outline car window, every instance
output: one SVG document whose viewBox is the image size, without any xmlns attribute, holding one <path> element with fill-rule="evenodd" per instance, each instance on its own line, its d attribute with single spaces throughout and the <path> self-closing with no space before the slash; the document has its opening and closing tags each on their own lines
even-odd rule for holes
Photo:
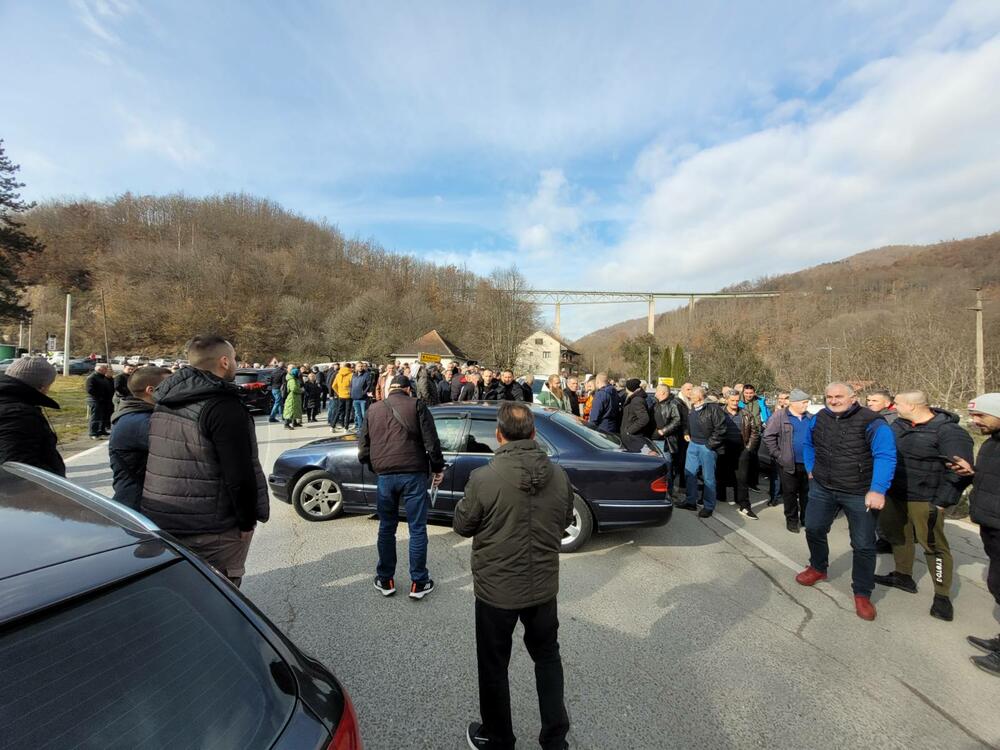
<svg viewBox="0 0 1000 750">
<path fill-rule="evenodd" d="M 295 707 L 294 680 L 286 664 L 238 610 L 190 564 L 181 562 L 115 589 L 0 633 L 0 719 L 5 747 L 143 748 L 200 747 L 244 749 L 272 747 Z"/>
<path fill-rule="evenodd" d="M 496 420 L 472 419 L 468 436 L 466 437 L 462 452 L 473 453 L 492 453 L 500 446 L 496 438 Z"/>
<path fill-rule="evenodd" d="M 615 436 L 604 433 L 582 422 L 575 416 L 561 412 L 557 412 L 552 415 L 551 419 L 558 424 L 595 447 L 604 450 L 621 450 L 622 446 L 621 440 Z"/>
<path fill-rule="evenodd" d="M 461 417 L 439 417 L 435 416 L 434 421 L 443 452 L 460 452 L 462 449 L 462 439 L 465 428 L 465 419 Z"/>
<path fill-rule="evenodd" d="M 258 382 L 260 378 L 258 373 L 254 372 L 255 373 L 237 373 L 234 381 L 236 385 L 244 385 Z"/>
</svg>

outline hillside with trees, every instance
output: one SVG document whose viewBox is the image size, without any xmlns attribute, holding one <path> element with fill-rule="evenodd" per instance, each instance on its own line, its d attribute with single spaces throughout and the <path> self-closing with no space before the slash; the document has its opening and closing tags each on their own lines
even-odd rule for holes
<svg viewBox="0 0 1000 750">
<path fill-rule="evenodd" d="M 975 390 L 975 333 L 973 307 L 976 287 L 983 288 L 987 389 L 1000 387 L 1000 232 L 991 235 L 930 245 L 881 248 L 791 274 L 757 279 L 728 288 L 739 291 L 783 291 L 777 299 L 700 300 L 689 313 L 687 306 L 657 316 L 655 339 L 647 340 L 645 318 L 626 321 L 595 332 L 575 342 L 573 347 L 609 370 L 645 375 L 647 346 L 653 346 L 655 372 L 664 348 L 681 344 L 690 355 L 690 380 L 717 385 L 745 381 L 764 387 L 800 387 L 814 393 L 820 392 L 831 368 L 833 377 L 868 387 L 882 386 L 894 391 L 917 387 L 928 391 L 936 403 L 958 409 Z"/>
<path fill-rule="evenodd" d="M 516 345 L 537 326 L 535 306 L 511 299 L 507 289 L 524 282 L 514 269 L 498 270 L 488 279 L 454 266 L 442 267 L 384 250 L 372 241 L 347 238 L 335 227 L 301 217 L 267 200 L 241 194 L 196 199 L 179 195 L 158 197 L 126 194 L 107 201 L 51 201 L 35 207 L 18 218 L 45 248 L 24 258 L 20 276 L 28 284 L 27 301 L 32 311 L 36 346 L 47 330 L 62 336 L 66 292 L 73 293 L 75 351 L 105 351 L 102 291 L 112 354 L 177 354 L 192 333 L 214 331 L 233 339 L 242 358 L 260 361 L 275 355 L 320 361 L 358 356 L 377 361 L 434 327 L 474 357 L 480 353 L 498 361 L 516 358 Z M 498 327 L 495 312 L 515 308 L 515 325 Z M 0 337 L 17 340 L 17 322 L 8 318 Z"/>
</svg>

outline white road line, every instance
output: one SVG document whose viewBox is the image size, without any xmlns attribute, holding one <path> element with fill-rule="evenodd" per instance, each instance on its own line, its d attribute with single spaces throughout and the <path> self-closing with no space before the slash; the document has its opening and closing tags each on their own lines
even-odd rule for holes
<svg viewBox="0 0 1000 750">
<path fill-rule="evenodd" d="M 107 441 L 102 442 L 102 443 L 75 454 L 65 459 L 64 462 L 68 463 L 77 459 L 85 456 L 107 447 Z"/>
<path fill-rule="evenodd" d="M 720 522 L 744 538 L 770 557 L 784 565 L 791 570 L 797 573 L 805 568 L 805 564 L 796 562 L 772 546 L 748 532 L 743 528 L 739 526 L 722 516 L 717 514 L 713 514 L 712 518 Z"/>
</svg>

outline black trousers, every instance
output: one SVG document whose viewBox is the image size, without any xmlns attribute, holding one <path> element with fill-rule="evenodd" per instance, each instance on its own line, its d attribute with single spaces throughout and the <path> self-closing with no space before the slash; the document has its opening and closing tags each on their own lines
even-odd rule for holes
<svg viewBox="0 0 1000 750">
<path fill-rule="evenodd" d="M 512 749 L 515 743 L 512 726 L 508 670 L 512 646 L 512 635 L 519 618 L 525 627 L 524 643 L 535 665 L 535 678 L 542 726 L 538 741 L 542 748 L 563 749 L 569 728 L 569 720 L 564 701 L 564 680 L 558 641 L 557 602 L 555 598 L 544 604 L 518 610 L 507 610 L 494 607 L 476 598 L 475 613 L 478 674 L 482 723 L 481 735 L 497 743 L 497 748 Z"/>
<path fill-rule="evenodd" d="M 676 485 L 680 488 L 686 488 L 686 480 L 684 470 L 688 445 L 682 434 L 677 437 L 678 443 L 677 451 L 672 455 L 672 469 Z"/>
<path fill-rule="evenodd" d="M 750 480 L 750 473 L 754 454 L 745 449 L 742 443 L 726 441 L 724 450 L 718 457 L 716 473 L 717 497 L 718 501 L 725 501 L 728 494 L 728 488 L 733 488 L 735 503 L 742 508 L 750 508 L 749 492 Z"/>
<path fill-rule="evenodd" d="M 796 463 L 794 472 L 789 472 L 786 468 L 781 468 L 781 490 L 784 506 L 786 521 L 795 521 L 802 525 L 805 523 L 806 509 L 808 502 L 809 482 L 807 473 L 804 464 Z"/>
<path fill-rule="evenodd" d="M 87 398 L 86 402 L 88 410 L 88 427 L 90 436 L 97 436 L 110 430 L 110 420 L 112 413 L 112 403 Z"/>
<path fill-rule="evenodd" d="M 984 549 L 989 559 L 987 578 L 988 589 L 993 596 L 996 603 L 1000 607 L 1000 529 L 980 525 L 980 534 Z"/>
</svg>

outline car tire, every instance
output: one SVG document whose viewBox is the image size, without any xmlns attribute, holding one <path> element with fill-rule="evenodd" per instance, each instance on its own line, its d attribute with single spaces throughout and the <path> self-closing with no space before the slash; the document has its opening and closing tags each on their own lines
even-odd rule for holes
<svg viewBox="0 0 1000 750">
<path fill-rule="evenodd" d="M 561 552 L 570 553 L 578 551 L 590 538 L 593 532 L 593 518 L 590 510 L 585 501 L 579 496 L 574 493 L 573 505 L 574 521 L 572 525 L 567 528 L 562 541 Z"/>
<path fill-rule="evenodd" d="M 331 520 L 342 514 L 344 507 L 344 498 L 342 489 L 327 471 L 319 470 L 313 470 L 306 473 L 300 477 L 296 483 L 292 493 L 292 504 L 297 513 L 305 520 L 314 522 Z"/>
</svg>

